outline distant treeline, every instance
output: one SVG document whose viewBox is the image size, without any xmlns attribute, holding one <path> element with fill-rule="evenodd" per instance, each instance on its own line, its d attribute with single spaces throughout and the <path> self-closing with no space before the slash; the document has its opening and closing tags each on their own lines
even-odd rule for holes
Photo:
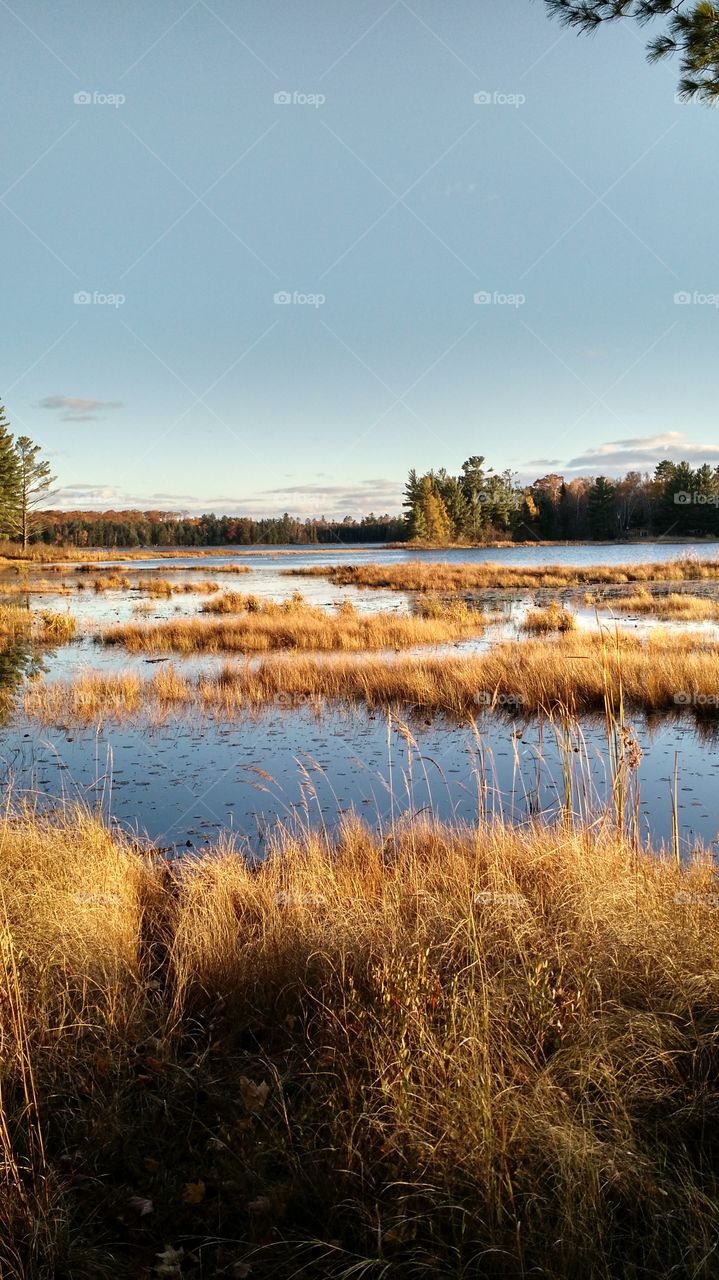
<svg viewBox="0 0 719 1280">
<path fill-rule="evenodd" d="M 96 547 L 353 544 L 411 541 L 432 543 L 545 540 L 558 541 L 607 540 L 645 536 L 680 537 L 719 536 L 719 468 L 706 464 L 694 469 L 687 463 L 660 462 L 651 475 L 630 471 L 621 480 L 600 476 L 567 479 L 553 472 L 528 485 L 519 485 L 510 471 L 495 473 L 478 454 L 465 461 L 458 476 L 441 469 L 420 475 L 411 470 L 405 487 L 404 516 L 370 514 L 360 520 L 298 519 L 286 514 L 278 518 L 259 519 L 206 514 L 195 518 L 161 511 L 39 512 L 33 540 L 49 544 Z"/>
<path fill-rule="evenodd" d="M 321 519 L 300 520 L 286 514 L 279 518 L 255 519 L 248 517 L 232 517 L 207 514 L 197 517 L 187 517 L 160 511 L 40 512 L 39 530 L 34 540 L 53 545 L 68 545 L 80 547 L 141 547 L 252 545 L 292 545 L 399 541 L 406 537 L 406 525 L 401 517 L 368 515 L 359 521 L 348 518 L 340 522 Z"/>
<path fill-rule="evenodd" d="M 405 489 L 406 528 L 409 538 L 429 542 L 512 540 L 606 540 L 644 536 L 719 536 L 719 468 L 705 464 L 694 469 L 686 462 L 661 461 L 651 475 L 630 471 L 621 480 L 603 476 L 566 478 L 553 472 L 526 486 L 518 485 L 510 470 L 495 474 L 477 454 L 463 464 L 459 475 L 450 475 L 444 468 L 420 475 L 411 470 Z"/>
</svg>

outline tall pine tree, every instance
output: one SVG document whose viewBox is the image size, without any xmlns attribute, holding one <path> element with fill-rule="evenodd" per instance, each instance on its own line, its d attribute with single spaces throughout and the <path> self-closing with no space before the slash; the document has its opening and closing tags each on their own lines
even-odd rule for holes
<svg viewBox="0 0 719 1280">
<path fill-rule="evenodd" d="M 11 434 L 4 406 L 0 403 L 0 531 L 7 537 L 16 531 L 20 500 L 20 480 L 18 459 L 13 438 Z"/>
<path fill-rule="evenodd" d="M 15 449 L 18 466 L 18 501 L 17 530 L 21 537 L 23 548 L 27 548 L 31 529 L 37 526 L 38 522 L 36 508 L 41 501 L 46 498 L 49 489 L 55 478 L 51 473 L 49 463 L 39 458 L 40 446 L 36 445 L 26 436 L 20 436 L 16 442 Z"/>
</svg>

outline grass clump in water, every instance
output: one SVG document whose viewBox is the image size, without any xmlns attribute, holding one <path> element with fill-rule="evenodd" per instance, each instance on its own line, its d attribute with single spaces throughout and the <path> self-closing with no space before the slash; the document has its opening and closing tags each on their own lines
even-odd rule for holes
<svg viewBox="0 0 719 1280">
<path fill-rule="evenodd" d="M 549 633 L 556 632 L 565 633 L 576 629 L 576 619 L 573 613 L 554 601 L 547 606 L 529 611 L 522 622 L 522 629 L 532 633 Z"/>
</svg>

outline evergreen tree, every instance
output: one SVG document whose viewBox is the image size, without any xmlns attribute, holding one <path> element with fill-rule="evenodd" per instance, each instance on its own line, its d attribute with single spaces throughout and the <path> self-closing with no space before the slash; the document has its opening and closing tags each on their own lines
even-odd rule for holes
<svg viewBox="0 0 719 1280">
<path fill-rule="evenodd" d="M 563 24 L 591 33 L 604 23 L 623 19 L 634 20 L 643 25 L 655 18 L 667 19 L 664 30 L 649 41 L 647 48 L 648 61 L 654 62 L 678 53 L 680 57 L 681 76 L 678 93 L 685 99 L 697 98 L 712 104 L 719 100 L 719 7 L 710 0 L 545 0 L 550 13 L 557 16 Z"/>
<path fill-rule="evenodd" d="M 475 540 L 479 540 L 485 520 L 485 512 L 483 507 L 486 485 L 486 474 L 484 470 L 485 458 L 481 455 L 473 455 L 462 464 L 460 483 L 464 494 L 468 512 L 466 534 Z"/>
<path fill-rule="evenodd" d="M 588 494 L 588 508 L 590 533 L 592 538 L 601 540 L 615 538 L 617 531 L 616 495 L 616 487 L 612 481 L 606 477 L 598 476 L 591 487 Z"/>
<path fill-rule="evenodd" d="M 512 472 L 507 470 L 499 474 L 488 474 L 485 481 L 483 497 L 484 519 L 485 523 L 498 533 L 512 533 L 519 522 L 522 500 L 522 494 L 515 484 Z"/>
<path fill-rule="evenodd" d="M 403 504 L 408 537 L 412 539 L 423 539 L 426 535 L 418 530 L 417 525 L 420 496 L 420 484 L 416 470 L 411 468 L 404 491 Z"/>
<path fill-rule="evenodd" d="M 51 473 L 49 463 L 39 458 L 40 446 L 36 445 L 26 436 L 21 436 L 16 440 L 15 449 L 17 464 L 18 492 L 17 528 L 22 540 L 23 549 L 27 548 L 31 531 L 39 525 L 36 509 L 40 502 L 47 497 L 48 491 L 55 478 Z M 136 533 L 132 542 L 134 531 L 130 525 L 130 539 L 127 545 L 137 545 Z"/>
<path fill-rule="evenodd" d="M 20 482 L 18 460 L 4 406 L 0 404 L 0 531 L 6 535 L 10 535 L 16 531 L 20 499 Z"/>
</svg>

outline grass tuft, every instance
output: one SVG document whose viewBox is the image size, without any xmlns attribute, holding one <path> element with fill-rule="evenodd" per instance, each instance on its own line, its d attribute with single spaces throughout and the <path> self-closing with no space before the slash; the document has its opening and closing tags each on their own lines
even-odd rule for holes
<svg viewBox="0 0 719 1280">
<path fill-rule="evenodd" d="M 575 615 L 554 600 L 546 607 L 529 611 L 522 622 L 523 630 L 537 634 L 556 632 L 565 633 L 576 629 L 576 622 Z"/>
</svg>

